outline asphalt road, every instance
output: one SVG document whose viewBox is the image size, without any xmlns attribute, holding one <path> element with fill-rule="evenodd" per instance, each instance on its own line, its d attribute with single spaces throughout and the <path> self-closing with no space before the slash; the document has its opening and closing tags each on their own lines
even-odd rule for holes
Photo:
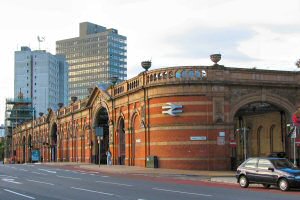
<svg viewBox="0 0 300 200">
<path fill-rule="evenodd" d="M 299 199 L 300 195 L 300 191 L 282 192 L 275 188 L 266 190 L 259 188 L 242 189 L 235 185 L 231 185 L 202 182 L 189 182 L 182 180 L 167 179 L 163 177 L 149 178 L 150 177 L 140 175 L 135 177 L 110 174 L 105 174 L 95 171 L 84 171 L 76 169 L 70 169 L 30 164 L 22 165 L 0 165 L 0 200 L 22 200 L 27 199 L 50 200 L 97 200 L 101 199 L 110 200 L 114 199 L 131 200 L 168 200 L 173 199 L 184 200 L 188 199 L 215 200 L 247 200 L 272 199 L 280 200 Z"/>
</svg>

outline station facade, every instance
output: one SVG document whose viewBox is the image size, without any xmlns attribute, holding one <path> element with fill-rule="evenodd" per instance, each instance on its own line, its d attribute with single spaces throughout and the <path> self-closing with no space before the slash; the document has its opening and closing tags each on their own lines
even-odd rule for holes
<svg viewBox="0 0 300 200">
<path fill-rule="evenodd" d="M 143 72 L 133 78 L 105 89 L 96 86 L 86 99 L 72 102 L 70 106 L 60 108 L 57 112 L 49 109 L 48 113 L 33 121 L 25 123 L 14 129 L 13 136 L 13 155 L 16 162 L 22 163 L 31 161 L 31 152 L 37 149 L 40 153 L 40 160 L 44 162 L 72 162 L 99 163 L 99 151 L 102 164 L 106 164 L 105 151 L 109 148 L 112 153 L 112 165 L 122 165 L 146 167 L 150 156 L 156 156 L 159 168 L 206 170 L 229 170 L 249 156 L 266 156 L 272 152 L 286 152 L 289 158 L 293 159 L 293 146 L 287 132 L 286 124 L 290 122 L 292 114 L 296 111 L 300 104 L 300 76 L 299 72 L 235 68 L 226 67 L 216 64 L 212 66 L 198 66 L 162 68 Z M 95 134 L 98 126 L 103 128 L 103 135 L 99 144 Z M 298 148 L 298 152 L 296 158 L 300 157 Z"/>
</svg>

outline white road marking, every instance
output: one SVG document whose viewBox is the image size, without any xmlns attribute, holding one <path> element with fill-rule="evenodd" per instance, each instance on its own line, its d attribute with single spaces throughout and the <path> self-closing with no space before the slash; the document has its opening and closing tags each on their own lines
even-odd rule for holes
<svg viewBox="0 0 300 200">
<path fill-rule="evenodd" d="M 43 169 L 39 169 L 37 170 L 44 171 L 50 173 L 56 173 L 56 171 L 54 171 Z"/>
<path fill-rule="evenodd" d="M 17 195 L 25 197 L 31 199 L 36 199 L 33 197 L 29 196 L 15 192 L 7 189 L 5 189 L 3 190 Z"/>
<path fill-rule="evenodd" d="M 36 172 L 30 172 L 32 173 L 42 175 L 46 175 L 48 174 Z"/>
<path fill-rule="evenodd" d="M 81 188 L 71 187 L 72 189 L 85 191 L 95 193 L 102 194 L 110 196 L 120 196 L 118 195 L 114 195 L 116 194 L 102 192 L 90 190 Z"/>
<path fill-rule="evenodd" d="M 124 186 L 131 187 L 133 186 L 128 184 L 124 184 L 112 182 L 99 181 L 95 181 L 98 183 L 112 184 L 117 185 Z"/>
<path fill-rule="evenodd" d="M 100 172 L 95 172 L 92 171 L 88 173 L 93 173 L 98 174 Z"/>
<path fill-rule="evenodd" d="M 27 181 L 39 183 L 44 184 L 50 185 L 54 185 L 55 184 L 44 182 L 38 181 L 26 179 Z"/>
<path fill-rule="evenodd" d="M 57 177 L 64 178 L 73 179 L 77 180 L 81 180 L 81 178 L 76 178 L 72 177 L 62 176 L 57 175 Z"/>
<path fill-rule="evenodd" d="M 18 177 L 11 176 L 7 175 L 0 175 L 0 177 L 6 177 L 13 178 L 17 179 Z"/>
<path fill-rule="evenodd" d="M 23 169 L 19 169 L 21 171 L 23 171 L 27 172 L 28 170 Z"/>
<path fill-rule="evenodd" d="M 90 174 L 88 175 L 95 176 L 95 174 L 94 174 Z"/>
<path fill-rule="evenodd" d="M 110 177 L 108 176 L 102 176 L 100 177 L 106 178 Z"/>
<path fill-rule="evenodd" d="M 24 165 L 31 166 L 33 167 L 35 165 L 25 163 Z"/>
<path fill-rule="evenodd" d="M 153 188 L 151 189 L 160 191 L 171 192 L 176 193 L 187 194 L 191 195 L 204 196 L 211 197 L 212 195 L 203 194 L 197 193 L 192 193 L 180 191 L 170 190 L 157 188 Z"/>
<path fill-rule="evenodd" d="M 4 178 L 1 179 L 1 180 L 6 182 L 18 184 L 22 184 L 22 183 L 14 181 L 14 179 Z"/>
</svg>

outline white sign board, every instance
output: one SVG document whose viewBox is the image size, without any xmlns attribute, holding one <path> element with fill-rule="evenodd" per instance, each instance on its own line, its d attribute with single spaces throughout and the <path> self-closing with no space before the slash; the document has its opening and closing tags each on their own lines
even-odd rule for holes
<svg viewBox="0 0 300 200">
<path fill-rule="evenodd" d="M 219 136 L 221 137 L 225 137 L 225 132 L 219 132 Z"/>
<path fill-rule="evenodd" d="M 203 141 L 207 140 L 207 137 L 205 136 L 192 136 L 191 135 L 190 140 L 195 141 Z"/>
<path fill-rule="evenodd" d="M 136 143 L 140 143 L 141 141 L 141 139 L 136 139 Z"/>
</svg>

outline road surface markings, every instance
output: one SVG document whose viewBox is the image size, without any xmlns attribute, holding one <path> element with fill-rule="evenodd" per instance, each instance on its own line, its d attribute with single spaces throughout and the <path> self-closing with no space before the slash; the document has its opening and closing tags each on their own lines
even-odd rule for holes
<svg viewBox="0 0 300 200">
<path fill-rule="evenodd" d="M 39 183 L 43 184 L 52 185 L 53 186 L 55 184 L 44 182 L 34 180 L 26 179 L 27 181 Z"/>
<path fill-rule="evenodd" d="M 158 188 L 153 188 L 151 189 L 160 191 L 171 192 L 176 193 L 187 194 L 191 195 L 204 196 L 211 197 L 212 195 L 203 194 L 197 193 L 193 193 L 180 191 L 170 190 Z"/>
<path fill-rule="evenodd" d="M 32 173 L 42 175 L 46 175 L 48 174 L 36 172 L 30 172 Z"/>
<path fill-rule="evenodd" d="M 99 183 L 110 184 L 123 186 L 132 187 L 132 185 L 126 184 L 124 184 L 112 182 L 98 181 L 95 182 Z"/>
<path fill-rule="evenodd" d="M 56 171 L 52 171 L 44 169 L 39 169 L 37 170 L 44 171 L 50 173 L 56 173 Z"/>
<path fill-rule="evenodd" d="M 35 165 L 25 163 L 24 165 L 33 167 Z"/>
<path fill-rule="evenodd" d="M 6 177 L 13 178 L 17 179 L 18 177 L 11 176 L 7 175 L 0 175 L 0 177 Z"/>
<path fill-rule="evenodd" d="M 108 176 L 102 176 L 100 177 L 106 178 L 110 177 Z"/>
<path fill-rule="evenodd" d="M 3 190 L 17 195 L 25 197 L 31 199 L 36 199 L 33 197 L 29 196 L 15 192 L 7 189 L 5 189 Z"/>
<path fill-rule="evenodd" d="M 2 178 L 1 180 L 6 182 L 18 184 L 22 184 L 22 183 L 14 181 L 14 179 Z"/>
<path fill-rule="evenodd" d="M 19 169 L 21 171 L 23 171 L 27 172 L 28 170 L 23 169 Z"/>
<path fill-rule="evenodd" d="M 89 173 L 93 173 L 98 174 L 99 172 L 90 171 Z"/>
<path fill-rule="evenodd" d="M 120 196 L 118 195 L 114 195 L 116 194 L 102 192 L 91 190 L 81 188 L 71 187 L 72 189 L 84 191 L 95 193 L 106 195 L 111 196 Z"/>
<path fill-rule="evenodd" d="M 64 178 L 72 179 L 77 180 L 81 180 L 81 178 L 76 178 L 72 177 L 62 176 L 57 175 L 57 177 Z"/>
</svg>

